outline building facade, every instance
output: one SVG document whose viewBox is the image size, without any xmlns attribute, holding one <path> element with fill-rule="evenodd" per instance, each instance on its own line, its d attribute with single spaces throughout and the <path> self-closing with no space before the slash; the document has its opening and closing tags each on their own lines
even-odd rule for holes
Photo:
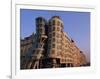
<svg viewBox="0 0 100 79">
<path fill-rule="evenodd" d="M 36 33 L 31 35 L 32 36 L 27 37 L 22 40 L 21 41 L 21 69 L 32 69 L 47 68 L 51 68 L 68 67 L 76 67 L 85 66 L 87 63 L 86 58 L 84 54 L 76 45 L 73 39 L 69 38 L 68 34 L 65 32 L 64 31 L 64 27 L 63 22 L 59 16 L 52 16 L 54 17 L 50 17 L 52 18 L 48 20 L 50 21 L 45 20 L 43 17 L 40 17 L 36 18 Z"/>
</svg>

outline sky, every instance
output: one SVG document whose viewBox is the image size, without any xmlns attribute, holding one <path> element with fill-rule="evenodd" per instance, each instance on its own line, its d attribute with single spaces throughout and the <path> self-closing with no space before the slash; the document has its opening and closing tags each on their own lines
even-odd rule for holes
<svg viewBox="0 0 100 79">
<path fill-rule="evenodd" d="M 53 16 L 60 16 L 60 17 L 62 20 L 64 24 L 64 32 L 66 32 L 70 38 L 72 38 L 75 42 L 76 44 L 84 53 L 86 55 L 87 61 L 90 61 L 90 12 L 81 12 L 77 11 L 79 12 L 75 11 L 56 11 L 46 10 L 42 10 L 26 9 L 20 9 L 20 26 L 21 38 L 22 38 L 26 37 L 30 35 L 34 32 L 36 32 L 35 18 L 39 17 L 40 16 L 44 17 L 47 21 L 48 20 Z"/>
</svg>

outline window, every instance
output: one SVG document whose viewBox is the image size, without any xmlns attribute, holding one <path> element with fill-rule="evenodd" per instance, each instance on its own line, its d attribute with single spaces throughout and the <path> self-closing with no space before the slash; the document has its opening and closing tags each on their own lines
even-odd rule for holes
<svg viewBox="0 0 100 79">
<path fill-rule="evenodd" d="M 52 54 L 55 54 L 55 50 L 52 50 Z"/>
<path fill-rule="evenodd" d="M 71 67 L 73 67 L 73 64 L 71 64 Z"/>
<path fill-rule="evenodd" d="M 55 25 L 55 20 L 53 20 L 52 23 L 52 25 Z"/>
<path fill-rule="evenodd" d="M 55 36 L 55 32 L 54 31 L 53 36 Z"/>
<path fill-rule="evenodd" d="M 63 33 L 63 29 L 61 29 L 62 34 Z"/>
<path fill-rule="evenodd" d="M 63 29 L 63 24 L 61 22 L 61 26 Z"/>
<path fill-rule="evenodd" d="M 58 32 L 57 37 L 58 38 L 62 37 L 61 36 Z"/>
<path fill-rule="evenodd" d="M 57 25 L 58 26 L 60 26 L 60 22 L 58 20 Z"/>
<path fill-rule="evenodd" d="M 51 34 L 49 34 L 49 38 L 51 38 Z"/>
<path fill-rule="evenodd" d="M 61 55 L 60 52 L 57 52 L 57 55 L 60 56 Z"/>
<path fill-rule="evenodd" d="M 60 31 L 60 29 L 61 28 L 57 27 L 57 31 Z"/>
<path fill-rule="evenodd" d="M 64 46 L 67 47 L 67 44 Z"/>
<path fill-rule="evenodd" d="M 40 22 L 39 27 L 43 27 L 44 26 L 42 22 L 41 24 Z"/>
<path fill-rule="evenodd" d="M 53 27 L 53 31 L 55 31 L 55 29 L 57 28 Z"/>
<path fill-rule="evenodd" d="M 52 44 L 52 48 L 55 48 L 55 44 Z"/>
<path fill-rule="evenodd" d="M 51 27 L 49 27 L 48 30 L 50 33 L 52 31 Z"/>
<path fill-rule="evenodd" d="M 58 38 L 57 43 L 61 43 L 61 39 L 60 41 Z"/>
<path fill-rule="evenodd" d="M 39 18 L 39 22 L 42 22 L 44 20 L 41 18 Z"/>
<path fill-rule="evenodd" d="M 39 33 L 42 33 L 42 29 L 39 29 Z"/>
<path fill-rule="evenodd" d="M 53 38 L 52 41 L 55 42 L 55 38 Z"/>
<path fill-rule="evenodd" d="M 23 49 L 21 49 L 21 53 L 23 53 Z"/>
<path fill-rule="evenodd" d="M 57 49 L 61 49 L 61 46 L 59 45 L 58 44 Z"/>
<path fill-rule="evenodd" d="M 51 40 L 51 39 L 49 39 L 48 41 L 50 44 Z"/>
<path fill-rule="evenodd" d="M 68 67 L 73 67 L 73 64 L 72 63 L 68 63 L 67 66 Z"/>
<path fill-rule="evenodd" d="M 49 44 L 48 46 L 49 50 L 51 48 L 51 44 Z"/>
<path fill-rule="evenodd" d="M 50 27 L 52 23 L 51 22 L 50 20 L 49 23 Z"/>
</svg>

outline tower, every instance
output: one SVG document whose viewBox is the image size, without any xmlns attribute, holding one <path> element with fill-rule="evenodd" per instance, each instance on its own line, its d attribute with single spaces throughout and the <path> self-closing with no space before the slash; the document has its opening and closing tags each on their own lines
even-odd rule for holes
<svg viewBox="0 0 100 79">
<path fill-rule="evenodd" d="M 33 45 L 31 53 L 31 60 L 30 58 L 31 62 L 29 64 L 28 62 L 27 68 L 30 69 L 37 69 L 42 68 L 42 64 L 41 64 L 43 56 L 44 56 L 45 50 L 44 49 L 45 41 L 47 38 L 45 30 L 46 20 L 44 18 L 40 17 L 39 17 L 37 18 L 36 19 L 36 38 L 34 39 L 36 39 L 34 44 Z"/>
<path fill-rule="evenodd" d="M 47 52 L 48 54 L 48 58 L 50 58 L 49 62 L 48 62 L 50 67 L 58 67 L 60 65 L 61 51 L 62 47 L 61 40 L 62 42 L 61 36 L 63 29 L 63 23 L 59 16 L 54 16 L 49 20 L 48 25 L 48 48 Z"/>
<path fill-rule="evenodd" d="M 39 17 L 37 18 L 36 19 L 36 37 L 37 35 L 36 40 L 36 47 L 34 51 L 34 55 L 33 58 L 35 61 L 33 67 L 34 68 L 41 68 L 41 65 L 43 64 L 41 64 L 44 52 L 45 52 L 44 47 L 45 41 L 47 38 L 45 30 L 46 20 L 44 18 L 40 17 Z"/>
</svg>

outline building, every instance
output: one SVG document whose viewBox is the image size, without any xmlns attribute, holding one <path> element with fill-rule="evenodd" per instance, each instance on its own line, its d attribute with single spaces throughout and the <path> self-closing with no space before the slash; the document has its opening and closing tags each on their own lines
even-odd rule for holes
<svg viewBox="0 0 100 79">
<path fill-rule="evenodd" d="M 87 63 L 86 58 L 84 54 L 76 45 L 73 39 L 69 38 L 68 34 L 63 31 L 64 28 L 63 23 L 63 22 L 59 16 L 54 16 L 52 17 L 51 17 L 48 22 L 47 20 L 42 17 L 40 17 L 36 18 L 36 33 L 31 35 L 31 36 L 25 38 L 22 40 L 21 38 L 21 69 L 32 69 L 47 68 L 51 68 L 68 67 L 76 67 L 85 66 Z"/>
</svg>

